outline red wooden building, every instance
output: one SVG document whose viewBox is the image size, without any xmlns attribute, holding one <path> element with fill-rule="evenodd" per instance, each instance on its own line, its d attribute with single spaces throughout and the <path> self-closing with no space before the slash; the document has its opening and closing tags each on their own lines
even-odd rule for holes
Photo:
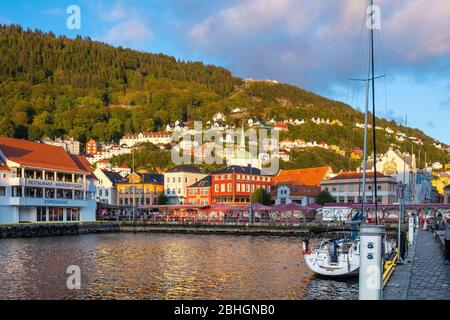
<svg viewBox="0 0 450 320">
<path fill-rule="evenodd" d="M 261 187 L 270 193 L 273 182 L 273 177 L 271 176 L 262 175 L 260 169 L 240 166 L 230 166 L 223 169 L 213 172 L 211 176 L 212 180 L 211 193 L 212 191 L 212 203 L 223 203 L 239 205 L 249 204 L 250 200 L 250 194 Z"/>
<path fill-rule="evenodd" d="M 186 194 L 186 204 L 190 205 L 203 206 L 207 206 L 212 204 L 211 183 L 211 176 L 207 176 L 202 179 L 187 187 Z"/>
</svg>

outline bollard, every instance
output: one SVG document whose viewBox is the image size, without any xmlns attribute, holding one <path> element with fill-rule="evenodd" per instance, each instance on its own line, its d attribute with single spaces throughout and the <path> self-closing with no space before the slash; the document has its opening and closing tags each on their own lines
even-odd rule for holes
<svg viewBox="0 0 450 320">
<path fill-rule="evenodd" d="M 414 241 L 414 227 L 415 219 L 412 215 L 409 219 L 408 239 L 410 245 L 412 245 Z"/>
<path fill-rule="evenodd" d="M 360 230 L 360 258 L 359 281 L 359 300 L 382 300 L 382 278 L 383 270 L 382 253 L 383 241 L 385 234 L 385 227 L 382 225 L 374 225 L 362 224 Z"/>
</svg>

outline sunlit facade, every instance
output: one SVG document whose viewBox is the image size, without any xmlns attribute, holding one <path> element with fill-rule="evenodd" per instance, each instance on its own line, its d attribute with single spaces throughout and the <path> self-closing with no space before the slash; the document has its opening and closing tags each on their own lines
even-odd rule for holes
<svg viewBox="0 0 450 320">
<path fill-rule="evenodd" d="M 84 157 L 69 154 L 64 148 L 16 139 L 0 137 L 0 224 L 28 222 L 64 222 L 91 221 L 95 220 L 96 203 L 95 198 L 95 178 L 92 174 L 88 163 Z"/>
</svg>

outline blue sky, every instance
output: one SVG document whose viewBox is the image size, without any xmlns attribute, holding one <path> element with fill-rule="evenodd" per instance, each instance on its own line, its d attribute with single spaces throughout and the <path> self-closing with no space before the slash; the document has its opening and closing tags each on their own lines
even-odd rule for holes
<svg viewBox="0 0 450 320">
<path fill-rule="evenodd" d="M 362 24 L 367 0 L 190 0 L 69 0 L 16 0 L 0 2 L 0 23 L 12 23 L 74 37 L 79 34 L 112 44 L 150 52 L 169 54 L 183 60 L 197 60 L 226 67 L 236 75 L 244 78 L 271 79 L 294 84 L 331 98 L 351 104 L 356 108 L 363 109 L 363 89 L 361 85 L 350 82 L 349 78 L 362 76 L 365 69 L 364 63 L 366 35 Z M 377 81 L 378 116 L 402 121 L 408 113 L 408 125 L 419 128 L 442 142 L 450 144 L 450 131 L 447 126 L 450 121 L 450 0 L 374 0 L 381 8 L 381 30 L 376 34 L 377 74 L 387 74 L 386 78 Z M 66 26 L 67 15 L 66 10 L 69 5 L 78 5 L 81 10 L 81 30 L 69 30 Z"/>
</svg>

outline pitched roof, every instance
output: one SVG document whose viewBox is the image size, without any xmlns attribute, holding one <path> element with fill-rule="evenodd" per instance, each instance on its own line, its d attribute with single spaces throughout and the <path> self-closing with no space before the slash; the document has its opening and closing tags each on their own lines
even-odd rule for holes
<svg viewBox="0 0 450 320">
<path fill-rule="evenodd" d="M 250 167 L 246 166 L 240 166 L 232 165 L 234 166 L 229 166 L 216 171 L 212 172 L 212 174 L 229 174 L 233 173 L 240 174 L 250 174 L 250 171 L 252 175 L 259 175 L 261 174 L 261 170 L 257 168 L 252 167 L 251 170 L 250 169 Z"/>
<path fill-rule="evenodd" d="M 45 144 L 37 143 L 25 140 L 4 137 L 0 137 L 0 149 L 8 160 L 22 165 L 34 167 L 68 171 L 82 173 L 91 173 L 90 167 L 81 159 L 75 156 L 70 155 L 64 148 Z"/>
<path fill-rule="evenodd" d="M 325 179 L 328 174 L 332 172 L 331 166 L 325 166 L 323 167 L 313 168 L 309 168 L 293 170 L 281 170 L 278 175 L 274 179 L 274 183 L 283 183 L 290 182 L 295 183 L 300 185 L 315 186 L 319 186 L 322 180 Z"/>
<path fill-rule="evenodd" d="M 141 178 L 143 183 L 156 184 L 163 185 L 164 183 L 164 177 L 162 174 L 152 173 L 137 173 Z"/>
<path fill-rule="evenodd" d="M 114 184 L 116 184 L 122 182 L 124 178 L 118 173 L 116 172 L 106 170 L 102 170 L 102 171 L 107 178 Z"/>
<path fill-rule="evenodd" d="M 193 188 L 196 187 L 210 187 L 212 185 L 212 181 L 211 176 L 206 176 L 206 177 L 196 182 L 190 186 L 188 186 Z"/>
<path fill-rule="evenodd" d="M 311 186 L 292 183 L 279 183 L 274 186 L 277 187 L 273 189 L 271 193 L 275 196 L 277 194 L 278 188 L 282 186 L 286 186 L 289 188 L 291 197 L 292 196 L 301 196 L 316 197 L 320 194 L 321 190 L 321 186 Z"/>
<path fill-rule="evenodd" d="M 195 173 L 202 174 L 206 174 L 208 173 L 204 170 L 198 167 L 190 165 L 178 165 L 167 171 L 166 171 L 167 173 L 184 172 Z"/>
</svg>

